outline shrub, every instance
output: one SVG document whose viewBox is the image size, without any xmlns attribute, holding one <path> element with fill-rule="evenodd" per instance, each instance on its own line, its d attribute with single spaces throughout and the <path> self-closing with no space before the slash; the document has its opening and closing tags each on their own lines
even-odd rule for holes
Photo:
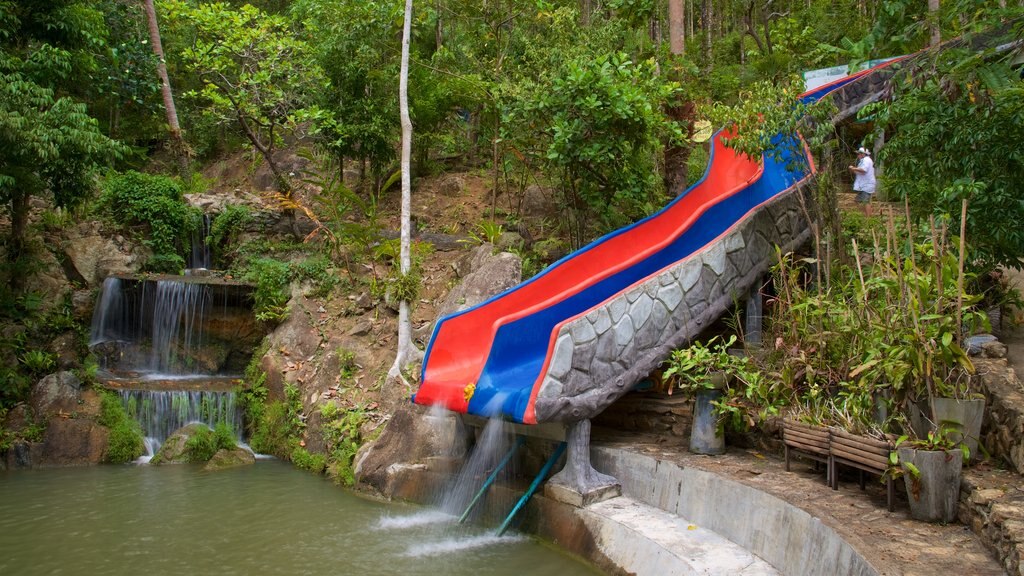
<svg viewBox="0 0 1024 576">
<path fill-rule="evenodd" d="M 106 460 L 112 463 L 123 463 L 132 461 L 142 456 L 145 450 L 141 428 L 138 423 L 130 417 L 124 408 L 119 397 L 111 391 L 103 390 L 101 394 L 101 405 L 98 423 L 106 427 L 110 430 Z"/>
<path fill-rule="evenodd" d="M 327 467 L 327 461 L 325 456 L 321 454 L 315 454 L 311 453 L 302 447 L 296 446 L 293 450 L 290 456 L 294 465 L 301 468 L 317 474 L 323 473 Z"/>
<path fill-rule="evenodd" d="M 185 266 L 184 252 L 189 245 L 192 233 L 198 230 L 200 224 L 199 213 L 185 203 L 178 184 L 170 178 L 131 171 L 108 178 L 98 204 L 99 212 L 114 224 L 132 231 L 142 227 L 145 231 L 142 242 L 153 251 L 153 256 L 147 264 L 149 270 L 161 272 L 176 272 Z"/>
<path fill-rule="evenodd" d="M 258 320 L 273 322 L 280 322 L 286 319 L 288 315 L 287 305 L 290 298 L 288 287 L 291 280 L 291 274 L 289 266 L 286 262 L 264 258 L 259 258 L 252 261 L 243 279 L 256 284 L 256 289 L 254 293 L 254 311 Z"/>
<path fill-rule="evenodd" d="M 211 459 L 218 449 L 217 443 L 217 439 L 213 431 L 206 427 L 200 427 L 186 440 L 185 447 L 185 455 L 188 462 L 205 462 Z"/>
</svg>

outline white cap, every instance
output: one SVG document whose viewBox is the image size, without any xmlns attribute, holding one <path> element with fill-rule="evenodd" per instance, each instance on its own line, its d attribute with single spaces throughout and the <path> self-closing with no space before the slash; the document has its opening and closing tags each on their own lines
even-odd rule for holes
<svg viewBox="0 0 1024 576">
<path fill-rule="evenodd" d="M 859 154 L 871 155 L 870 151 L 863 147 L 859 147 L 857 151 L 858 155 Z"/>
</svg>

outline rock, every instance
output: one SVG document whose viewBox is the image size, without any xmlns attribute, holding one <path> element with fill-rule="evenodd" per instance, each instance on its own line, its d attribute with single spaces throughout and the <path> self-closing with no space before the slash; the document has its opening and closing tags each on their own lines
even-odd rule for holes
<svg viewBox="0 0 1024 576">
<path fill-rule="evenodd" d="M 254 464 L 256 459 L 251 452 L 237 446 L 236 448 L 231 450 L 225 449 L 221 449 L 217 451 L 204 468 L 205 471 L 215 471 Z"/>
<path fill-rule="evenodd" d="M 368 334 L 373 328 L 372 324 L 369 320 L 365 319 L 360 319 L 348 332 L 348 336 L 362 336 Z"/>
<path fill-rule="evenodd" d="M 1007 346 L 997 340 L 985 343 L 981 347 L 983 356 L 989 358 L 1002 358 L 1006 357 L 1007 351 Z"/>
<path fill-rule="evenodd" d="M 6 459 L 4 466 L 0 466 L 0 470 L 5 469 L 15 470 L 16 469 L 27 469 L 42 462 L 43 448 L 42 442 L 30 442 L 20 441 L 13 444 L 6 454 Z"/>
<path fill-rule="evenodd" d="M 29 404 L 37 419 L 48 419 L 59 412 L 70 414 L 77 409 L 81 391 L 81 380 L 70 371 L 65 371 L 46 376 L 33 387 L 30 393 L 30 400 Z"/>
<path fill-rule="evenodd" d="M 55 418 L 50 420 L 42 441 L 43 449 L 38 462 L 33 462 L 33 466 L 78 466 L 98 464 L 104 461 L 109 437 L 109 430 L 93 421 L 86 419 L 71 419 Z"/>
<path fill-rule="evenodd" d="M 108 276 L 118 274 L 130 274 L 139 272 L 149 255 L 146 250 L 123 239 L 120 243 L 101 234 L 100 225 L 95 222 L 84 222 L 67 231 L 65 243 L 63 247 L 64 254 L 75 271 L 91 287 L 99 286 Z"/>
<path fill-rule="evenodd" d="M 371 297 L 367 291 L 362 292 L 356 297 L 354 302 L 356 306 L 364 310 L 372 308 L 373 302 Z"/>
<path fill-rule="evenodd" d="M 354 469 L 357 480 L 384 491 L 390 482 L 390 471 L 396 463 L 415 464 L 434 457 L 460 458 L 465 455 L 468 435 L 454 414 L 446 413 L 442 416 L 432 416 L 420 407 L 409 405 L 399 407 L 378 439 L 363 446 L 355 458 Z"/>
<path fill-rule="evenodd" d="M 438 317 L 474 306 L 499 293 L 518 284 L 521 280 L 521 261 L 518 256 L 505 252 L 494 255 L 490 254 L 490 245 L 485 245 L 475 251 L 468 267 L 470 271 L 465 276 L 445 298 L 438 310 Z"/>
<path fill-rule="evenodd" d="M 193 423 L 180 428 L 171 434 L 151 461 L 152 464 L 182 463 L 188 462 L 185 446 L 189 438 L 199 430 L 208 428 L 205 424 L 199 423 Z"/>
<path fill-rule="evenodd" d="M 964 343 L 967 353 L 973 357 L 982 353 L 982 347 L 987 344 L 998 340 L 994 335 L 988 334 L 976 334 L 965 339 Z"/>
<path fill-rule="evenodd" d="M 521 208 L 522 214 L 527 216 L 542 217 L 553 215 L 557 213 L 557 203 L 555 202 L 553 190 L 535 185 L 530 185 L 524 190 Z"/>
<path fill-rule="evenodd" d="M 38 271 L 34 272 L 28 280 L 26 285 L 42 296 L 40 310 L 45 311 L 50 310 L 55 305 L 60 302 L 65 294 L 71 290 L 71 284 L 65 274 L 61 264 L 55 256 L 47 249 L 34 251 L 33 256 L 38 260 Z"/>
<path fill-rule="evenodd" d="M 57 367 L 62 370 L 68 370 L 82 365 L 82 356 L 79 352 L 79 338 L 76 334 L 68 332 L 60 335 L 50 342 L 49 351 L 57 356 Z"/>
<path fill-rule="evenodd" d="M 437 192 L 442 195 L 451 197 L 461 195 L 464 191 L 466 187 L 465 179 L 459 175 L 449 175 L 441 179 L 437 184 Z"/>
<path fill-rule="evenodd" d="M 29 426 L 32 422 L 31 414 L 27 405 L 23 403 L 19 403 L 9 410 L 3 422 L 3 428 L 10 432 L 19 433 Z"/>
<path fill-rule="evenodd" d="M 502 233 L 497 243 L 497 248 L 502 251 L 508 251 L 512 249 L 519 249 L 523 247 L 524 243 L 524 239 L 518 232 L 507 231 Z"/>
<path fill-rule="evenodd" d="M 84 322 L 88 322 L 92 317 L 96 299 L 93 291 L 87 289 L 83 290 L 77 290 L 72 293 L 72 308 L 75 319 Z"/>
</svg>

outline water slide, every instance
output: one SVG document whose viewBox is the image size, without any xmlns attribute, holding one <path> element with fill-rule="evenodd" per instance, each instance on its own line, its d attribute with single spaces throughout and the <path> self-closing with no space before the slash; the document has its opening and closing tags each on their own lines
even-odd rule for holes
<svg viewBox="0 0 1024 576">
<path fill-rule="evenodd" d="M 725 147 L 726 131 L 713 135 L 709 164 L 703 177 L 659 212 L 605 236 L 558 261 L 533 278 L 474 307 L 441 318 L 436 325 L 426 351 L 419 388 L 413 397 L 414 403 L 485 417 L 501 417 L 523 424 L 538 424 L 535 406 L 540 385 L 551 362 L 555 339 L 561 326 L 615 297 L 621 297 L 632 287 L 718 241 L 740 221 L 815 172 L 810 153 L 803 146 L 783 146 L 782 156 L 765 155 L 759 162 Z M 871 69 L 820 87 L 801 95 L 802 101 L 811 102 L 875 70 Z"/>
</svg>

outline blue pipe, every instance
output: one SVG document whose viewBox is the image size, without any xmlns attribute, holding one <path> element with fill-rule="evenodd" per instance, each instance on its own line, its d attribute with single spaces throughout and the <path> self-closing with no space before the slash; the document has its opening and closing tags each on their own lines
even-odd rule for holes
<svg viewBox="0 0 1024 576">
<path fill-rule="evenodd" d="M 554 453 L 548 460 L 532 483 L 527 491 L 519 500 L 516 505 L 509 514 L 497 532 L 497 536 L 501 536 L 506 532 L 514 517 L 526 503 L 543 481 L 554 465 L 565 451 L 566 447 L 566 442 L 560 442 Z"/>
<path fill-rule="evenodd" d="M 493 484 L 501 470 L 506 466 L 516 452 L 525 442 L 525 437 L 521 436 L 516 436 L 516 441 L 510 450 L 485 481 L 483 485 L 469 504 L 467 508 L 459 518 L 458 523 L 464 523 L 471 511 L 491 485 Z"/>
</svg>

